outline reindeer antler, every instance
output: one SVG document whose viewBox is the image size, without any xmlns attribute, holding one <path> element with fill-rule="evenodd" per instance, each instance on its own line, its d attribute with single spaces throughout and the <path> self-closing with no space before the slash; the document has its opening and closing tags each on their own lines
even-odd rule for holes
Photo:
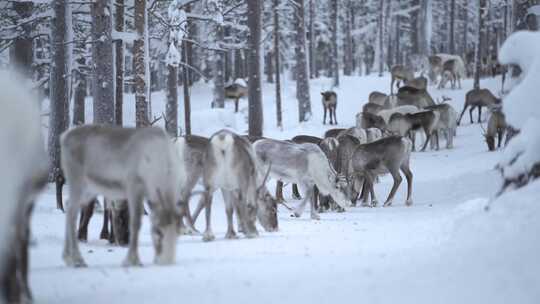
<svg viewBox="0 0 540 304">
<path fill-rule="evenodd" d="M 260 192 L 264 187 L 269 176 L 272 164 L 270 163 L 264 178 L 262 183 L 257 189 L 257 196 Z"/>
</svg>

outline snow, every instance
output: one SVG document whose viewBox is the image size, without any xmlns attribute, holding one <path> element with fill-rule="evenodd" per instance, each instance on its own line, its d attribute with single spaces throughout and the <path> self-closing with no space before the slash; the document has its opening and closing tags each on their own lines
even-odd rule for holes
<svg viewBox="0 0 540 304">
<path fill-rule="evenodd" d="M 521 129 L 521 133 L 510 143 L 502 158 L 501 165 L 504 170 L 504 176 L 508 178 L 515 178 L 522 174 L 530 171 L 534 164 L 540 162 L 540 110 L 538 106 L 538 99 L 535 94 L 540 76 L 540 33 L 521 31 L 513 34 L 506 40 L 500 51 L 499 58 L 502 64 L 516 64 L 520 66 L 522 70 L 521 80 L 513 88 L 508 95 L 504 97 L 504 111 L 508 123 L 517 128 Z"/>
<path fill-rule="evenodd" d="M 255 239 L 224 240 L 226 225 L 222 196 L 216 193 L 212 218 L 216 241 L 204 244 L 199 236 L 182 236 L 177 243 L 176 264 L 168 268 L 152 265 L 153 252 L 147 216 L 141 229 L 140 252 L 144 267 L 127 269 L 120 266 L 127 249 L 110 246 L 98 239 L 102 215 L 95 216 L 89 227 L 89 243 L 80 245 L 89 269 L 66 268 L 61 260 L 65 216 L 55 209 L 54 188 L 48 189 L 34 211 L 33 232 L 37 245 L 31 249 L 31 283 L 36 303 L 96 303 L 115 299 L 115 303 L 249 303 L 359 302 L 370 303 L 521 303 L 537 303 L 540 296 L 540 266 L 536 257 L 540 248 L 540 206 L 538 202 L 539 182 L 493 200 L 494 194 L 500 189 L 501 179 L 495 168 L 503 152 L 488 152 L 479 125 L 464 124 L 458 128 L 454 149 L 412 154 L 411 167 L 414 177 L 412 207 L 405 207 L 406 182 L 402 183 L 391 208 L 352 208 L 344 213 L 322 213 L 320 221 L 309 220 L 308 210 L 302 218 L 291 218 L 287 209 L 279 208 L 279 233 L 266 233 L 260 228 L 261 236 Z M 322 136 L 328 128 L 354 126 L 356 114 L 367 100 L 371 91 L 389 92 L 390 76 L 342 77 L 340 87 L 335 89 L 338 95 L 338 126 L 322 126 L 323 107 L 318 97 L 312 99 L 313 120 L 298 124 L 298 108 L 295 96 L 295 82 L 283 76 L 283 131 L 277 128 L 273 84 L 263 83 L 263 105 L 265 116 L 265 136 L 285 140 L 299 134 Z M 225 109 L 209 109 L 212 98 L 211 84 L 197 83 L 192 88 L 192 125 L 194 133 L 208 136 L 225 126 L 244 134 L 247 130 L 247 99 L 240 99 L 240 113 L 233 113 L 234 104 L 227 101 Z M 458 111 L 462 109 L 465 93 L 472 88 L 472 79 L 463 81 L 463 90 L 437 90 L 432 86 L 428 88 L 435 100 L 445 95 L 453 99 L 448 102 Z M 126 95 L 124 121 L 134 126 L 134 95 Z M 322 78 L 311 81 L 311 97 L 331 86 L 332 79 Z M 385 175 L 375 187 L 378 197 L 385 198 L 391 188 L 391 178 Z M 166 101 L 164 92 L 154 92 L 152 98 L 155 113 L 164 112 Z M 495 92 L 500 90 L 500 79 L 482 79 L 481 85 Z M 285 197 L 293 207 L 299 203 L 291 198 L 290 187 L 285 187 Z M 205 220 L 201 217 L 196 226 L 203 231 Z M 179 118 L 184 115 L 180 105 Z"/>
</svg>

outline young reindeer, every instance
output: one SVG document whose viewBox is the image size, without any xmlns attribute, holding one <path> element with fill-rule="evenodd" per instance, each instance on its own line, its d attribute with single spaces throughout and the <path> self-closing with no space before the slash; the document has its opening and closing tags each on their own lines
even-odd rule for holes
<svg viewBox="0 0 540 304">
<path fill-rule="evenodd" d="M 203 241 L 211 241 L 215 239 L 211 226 L 211 207 L 213 194 L 217 189 L 221 189 L 224 198 L 227 220 L 227 232 L 225 238 L 230 239 L 236 238 L 233 223 L 233 213 L 236 209 L 239 220 L 239 225 L 245 235 L 250 239 L 259 235 L 255 224 L 257 217 L 266 231 L 274 231 L 278 230 L 277 211 L 277 202 L 269 193 L 265 184 L 268 177 L 269 168 L 263 173 L 257 160 L 252 146 L 248 140 L 226 130 L 220 130 L 210 138 L 204 161 L 203 180 L 205 191 L 205 207 L 206 227 L 203 237 Z"/>
<path fill-rule="evenodd" d="M 482 122 L 481 121 L 481 113 L 482 107 L 486 107 L 491 108 L 495 106 L 499 106 L 502 104 L 502 100 L 496 97 L 487 89 L 473 89 L 466 94 L 465 103 L 457 124 L 459 126 L 462 118 L 467 108 L 470 107 L 469 111 L 471 124 L 473 124 L 473 110 L 478 106 L 478 123 Z"/>
<path fill-rule="evenodd" d="M 485 139 L 488 146 L 489 151 L 496 151 L 495 144 L 495 137 L 498 136 L 498 143 L 497 148 L 500 148 L 505 134 L 508 126 L 507 127 L 505 116 L 501 109 L 497 109 L 492 112 L 488 121 L 487 132 L 485 130 L 484 135 Z"/>
<path fill-rule="evenodd" d="M 450 81 L 452 89 L 455 89 L 456 85 L 456 81 L 458 84 L 458 88 L 461 89 L 461 78 L 465 77 L 465 72 L 462 65 L 458 64 L 457 59 L 451 59 L 446 61 L 443 65 L 442 77 L 439 85 L 439 89 L 445 88 L 447 82 Z"/>
<path fill-rule="evenodd" d="M 422 129 L 426 135 L 426 140 L 421 150 L 424 152 L 431 138 L 439 119 L 439 113 L 434 111 L 428 110 L 430 111 L 423 111 L 410 114 L 406 114 L 396 113 L 391 116 L 389 122 L 383 128 L 390 133 L 396 135 L 403 136 L 410 134 L 412 138 L 412 148 L 415 152 L 415 131 Z"/>
<path fill-rule="evenodd" d="M 248 88 L 243 85 L 236 83 L 234 83 L 224 88 L 224 92 L 225 98 L 234 99 L 235 107 L 235 113 L 239 112 L 238 111 L 238 109 L 239 99 L 240 99 L 244 97 L 248 94 Z"/>
<path fill-rule="evenodd" d="M 394 84 L 397 80 L 396 84 L 398 89 L 399 89 L 401 81 L 410 81 L 414 79 L 414 74 L 412 70 L 402 65 L 396 65 L 391 68 L 391 94 L 393 94 L 393 90 Z"/>
<path fill-rule="evenodd" d="M 333 91 L 324 91 L 326 92 L 321 92 L 322 98 L 322 102 L 324 110 L 324 113 L 323 124 L 326 124 L 326 117 L 328 111 L 329 113 L 330 121 L 330 125 L 334 124 L 338 124 L 336 115 L 337 101 L 337 94 Z"/>
<path fill-rule="evenodd" d="M 372 199 L 371 206 L 375 207 L 378 203 L 375 194 L 373 185 L 377 176 L 382 174 L 389 173 L 393 176 L 394 183 L 389 195 L 384 204 L 384 207 L 391 206 L 396 192 L 402 180 L 399 172 L 400 170 L 404 173 L 407 180 L 407 191 L 406 206 L 412 205 L 412 182 L 413 176 L 409 166 L 409 162 L 411 150 L 411 143 L 407 138 L 396 136 L 392 136 L 370 143 L 357 146 L 351 158 L 350 164 L 354 176 L 365 179 L 365 185 L 369 191 Z"/>
<path fill-rule="evenodd" d="M 155 127 L 147 127 L 138 129 L 99 125 L 84 125 L 64 132 L 61 137 L 61 166 L 68 182 L 69 202 L 66 214 L 66 231 L 63 258 L 68 266 L 83 267 L 87 266 L 81 255 L 75 234 L 77 214 L 80 208 L 85 206 L 97 196 L 102 195 L 112 200 L 127 200 L 129 212 L 129 250 L 123 266 L 137 266 L 141 265 L 138 253 L 138 238 L 143 210 L 143 199 L 147 197 L 151 211 L 151 229 L 155 255 L 155 264 L 174 264 L 179 213 L 176 204 L 180 198 L 178 188 L 181 172 L 177 171 L 178 162 L 172 143 L 168 136 L 162 129 Z"/>
<path fill-rule="evenodd" d="M 431 141 L 432 145 L 430 146 L 439 150 L 440 147 L 439 142 L 439 134 L 441 133 L 445 134 L 446 138 L 446 148 L 449 149 L 453 148 L 453 140 L 455 136 L 457 127 L 457 112 L 453 107 L 446 103 L 443 103 L 432 106 L 429 106 L 424 109 L 431 110 L 439 114 L 439 118 L 435 127 L 435 132 L 437 132 L 435 137 L 436 141 Z M 450 99 L 444 99 L 445 102 Z"/>
<path fill-rule="evenodd" d="M 329 163 L 328 159 L 319 147 L 311 143 L 299 144 L 283 141 L 268 139 L 262 139 L 254 143 L 254 149 L 260 164 L 265 170 L 269 170 L 271 177 L 285 182 L 298 183 L 305 192 L 303 200 L 294 213 L 295 217 L 300 217 L 304 209 L 308 199 L 311 199 L 311 219 L 320 219 L 314 206 L 313 191 L 315 185 L 321 194 L 326 195 L 330 195 L 340 207 L 344 208 L 348 207 L 347 198 L 345 193 L 346 181 L 344 177 L 338 175 Z"/>
</svg>

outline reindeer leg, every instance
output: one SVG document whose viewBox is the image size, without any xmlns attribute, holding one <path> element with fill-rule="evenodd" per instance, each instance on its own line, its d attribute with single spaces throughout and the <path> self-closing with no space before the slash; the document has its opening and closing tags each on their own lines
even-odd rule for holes
<svg viewBox="0 0 540 304">
<path fill-rule="evenodd" d="M 334 124 L 337 125 L 338 123 L 337 119 L 336 112 L 337 107 L 335 105 L 333 108 L 334 122 Z"/>
<path fill-rule="evenodd" d="M 462 111 L 458 121 L 457 120 L 457 124 L 459 127 L 462 118 L 468 106 L 466 105 L 465 105 Z"/>
<path fill-rule="evenodd" d="M 63 252 L 63 259 L 66 265 L 72 267 L 86 267 L 86 264 L 83 259 L 79 249 L 78 242 L 76 238 L 76 221 L 80 206 L 85 206 L 95 198 L 84 198 L 81 188 L 76 185 L 70 185 L 70 202 L 67 207 L 66 214 L 65 240 Z"/>
<path fill-rule="evenodd" d="M 323 121 L 323 125 L 327 124 L 326 123 L 327 108 L 323 103 L 324 110 Z"/>
<path fill-rule="evenodd" d="M 481 114 L 482 106 L 478 106 L 478 123 L 481 123 Z"/>
<path fill-rule="evenodd" d="M 93 214 L 95 205 L 96 204 L 96 200 L 91 201 L 86 207 L 84 207 L 81 209 L 79 225 L 78 234 L 78 238 L 80 241 L 87 242 L 88 226 L 89 222 Z"/>
<path fill-rule="evenodd" d="M 100 239 L 109 239 L 109 231 L 108 227 L 109 225 L 110 211 L 111 213 L 109 206 L 110 204 L 106 198 L 104 201 L 103 223 L 102 228 L 102 229 L 100 233 Z"/>
<path fill-rule="evenodd" d="M 281 201 L 279 202 L 283 202 L 285 201 L 283 195 L 283 182 L 278 180 L 276 184 L 276 192 L 275 197 L 276 195 L 276 200 Z"/>
<path fill-rule="evenodd" d="M 62 193 L 63 187 L 65 183 L 65 180 L 62 174 L 57 174 L 55 180 L 56 189 L 56 193 L 57 209 L 60 209 L 63 213 L 64 211 Z"/>
<path fill-rule="evenodd" d="M 138 189 L 128 189 L 128 194 L 129 226 L 129 243 L 128 252 L 126 257 L 122 265 L 126 267 L 133 266 L 142 266 L 139 256 L 138 251 L 138 246 L 139 232 L 144 208 L 143 203 L 143 196 Z"/>
<path fill-rule="evenodd" d="M 369 203 L 370 187 L 369 183 L 368 178 L 364 178 L 361 194 L 362 200 L 362 207 L 371 207 L 371 204 Z"/>
<path fill-rule="evenodd" d="M 313 186 L 308 186 L 306 185 L 302 187 L 305 189 L 304 198 L 298 207 L 295 209 L 294 214 L 295 217 L 301 217 L 302 214 L 304 210 L 308 200 L 312 199 L 313 191 Z"/>
<path fill-rule="evenodd" d="M 235 113 L 237 113 L 238 112 L 239 98 L 236 98 L 235 101 Z"/>
<path fill-rule="evenodd" d="M 374 177 L 372 176 L 370 176 L 368 182 L 368 186 L 371 197 L 371 207 L 377 207 L 378 205 L 378 201 L 375 194 L 374 187 Z"/>
<path fill-rule="evenodd" d="M 433 132 L 431 132 L 426 128 L 424 129 L 426 136 L 426 140 L 421 151 L 424 152 L 427 147 L 427 146 L 431 139 L 432 133 Z"/>
<path fill-rule="evenodd" d="M 194 225 L 200 213 L 205 206 L 206 202 L 205 199 L 205 195 L 203 194 L 199 200 L 198 204 L 192 216 L 191 215 L 193 225 Z"/>
<path fill-rule="evenodd" d="M 203 235 L 203 241 L 207 242 L 208 241 L 212 241 L 216 238 L 215 237 L 212 231 L 211 224 L 211 215 L 212 195 L 213 191 L 213 189 L 211 193 L 209 188 L 206 191 L 205 197 L 206 195 L 205 202 L 206 211 L 205 209 L 206 228 L 205 231 Z"/>
<path fill-rule="evenodd" d="M 383 206 L 388 207 L 392 205 L 393 199 L 397 190 L 398 189 L 401 182 L 402 182 L 402 178 L 399 173 L 399 168 L 389 168 L 389 170 L 393 178 L 394 182 L 390 193 L 386 201 Z"/>
<path fill-rule="evenodd" d="M 310 211 L 310 215 L 311 219 L 316 220 L 320 220 L 320 216 L 318 214 L 316 204 L 317 206 L 317 201 L 319 193 L 319 191 L 317 187 L 313 185 L 313 189 L 311 197 Z"/>
<path fill-rule="evenodd" d="M 298 186 L 297 184 L 292 184 L 292 194 L 293 198 L 298 200 L 302 199 L 302 197 L 299 191 Z"/>
<path fill-rule="evenodd" d="M 234 210 L 232 194 L 230 191 L 222 191 L 223 196 L 224 198 L 226 215 L 227 219 L 227 231 L 225 237 L 227 239 L 234 239 L 238 238 L 235 231 L 234 232 L 233 215 Z"/>
<path fill-rule="evenodd" d="M 472 106 L 469 111 L 470 117 L 470 122 L 471 124 L 475 123 L 473 121 L 473 111 L 475 107 L 476 106 Z"/>
<path fill-rule="evenodd" d="M 391 79 L 391 95 L 393 95 L 393 88 L 395 80 L 394 76 L 392 76 Z"/>
<path fill-rule="evenodd" d="M 499 131 L 498 134 L 498 148 L 501 148 L 501 144 L 503 136 L 503 132 L 501 131 Z"/>
<path fill-rule="evenodd" d="M 412 198 L 412 189 L 413 175 L 410 169 L 408 161 L 403 163 L 400 167 L 406 178 L 407 182 L 407 196 L 405 204 L 410 207 L 413 203 Z"/>
</svg>

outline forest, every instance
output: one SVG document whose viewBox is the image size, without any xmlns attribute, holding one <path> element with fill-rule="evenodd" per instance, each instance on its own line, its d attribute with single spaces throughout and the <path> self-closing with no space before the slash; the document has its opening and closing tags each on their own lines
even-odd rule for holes
<svg viewBox="0 0 540 304">
<path fill-rule="evenodd" d="M 540 78 L 540 0 L 0 0 L 0 203 L 0 303 L 82 303 L 113 300 L 118 303 L 239 302 L 287 303 L 351 301 L 423 303 L 536 303 L 540 298 L 540 265 L 535 261 L 539 246 L 540 109 L 535 91 Z"/>
</svg>

